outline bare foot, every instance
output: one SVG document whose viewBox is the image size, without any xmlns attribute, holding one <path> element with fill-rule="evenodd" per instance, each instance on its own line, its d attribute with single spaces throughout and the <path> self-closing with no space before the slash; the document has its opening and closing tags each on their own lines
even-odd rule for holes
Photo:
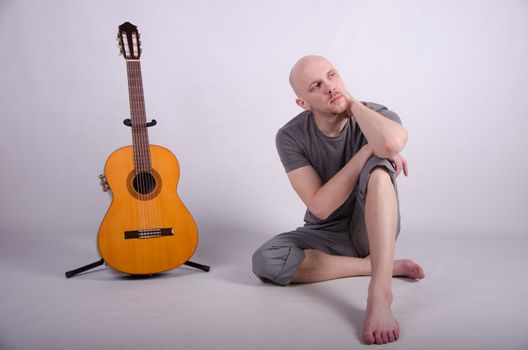
<svg viewBox="0 0 528 350">
<path fill-rule="evenodd" d="M 393 276 L 398 277 L 405 277 L 414 279 L 418 280 L 424 278 L 425 276 L 424 272 L 420 265 L 417 264 L 411 260 L 406 259 L 402 260 L 395 260 L 393 267 Z"/>
<path fill-rule="evenodd" d="M 391 308 L 391 298 L 378 298 L 369 296 L 367 304 L 366 314 L 363 333 L 363 340 L 365 344 L 384 344 L 398 340 L 400 333 L 398 321 L 393 316 Z"/>
</svg>

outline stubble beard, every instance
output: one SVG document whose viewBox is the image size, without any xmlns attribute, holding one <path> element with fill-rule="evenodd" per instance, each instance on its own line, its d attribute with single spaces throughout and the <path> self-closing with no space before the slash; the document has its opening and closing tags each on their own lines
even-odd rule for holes
<svg viewBox="0 0 528 350">
<path fill-rule="evenodd" d="M 330 114 L 338 116 L 336 115 L 339 115 L 346 114 L 346 110 L 347 110 L 348 105 L 345 101 L 345 103 L 341 103 L 338 105 L 331 105 L 330 108 Z"/>
</svg>

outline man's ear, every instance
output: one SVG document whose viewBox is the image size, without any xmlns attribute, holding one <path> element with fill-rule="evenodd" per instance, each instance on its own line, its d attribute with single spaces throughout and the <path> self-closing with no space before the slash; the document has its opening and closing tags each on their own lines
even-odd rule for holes
<svg viewBox="0 0 528 350">
<path fill-rule="evenodd" d="M 297 105 L 304 109 L 304 110 L 308 110 L 312 108 L 310 106 L 307 102 L 300 98 L 297 98 L 295 101 Z"/>
</svg>

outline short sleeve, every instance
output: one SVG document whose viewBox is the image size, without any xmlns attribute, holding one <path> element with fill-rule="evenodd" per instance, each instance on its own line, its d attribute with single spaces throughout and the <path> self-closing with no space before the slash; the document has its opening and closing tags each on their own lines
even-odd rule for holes
<svg viewBox="0 0 528 350">
<path fill-rule="evenodd" d="M 286 172 L 289 172 L 296 169 L 310 164 L 306 157 L 305 153 L 302 149 L 299 143 L 292 135 L 283 129 L 280 129 L 276 136 L 276 145 L 279 156 L 282 163 Z"/>
<path fill-rule="evenodd" d="M 386 107 L 380 104 L 375 103 L 371 102 L 366 102 L 365 105 L 369 108 L 377 112 L 387 118 L 391 120 L 396 122 L 401 125 L 402 123 L 400 117 L 394 112 L 390 110 Z"/>
</svg>

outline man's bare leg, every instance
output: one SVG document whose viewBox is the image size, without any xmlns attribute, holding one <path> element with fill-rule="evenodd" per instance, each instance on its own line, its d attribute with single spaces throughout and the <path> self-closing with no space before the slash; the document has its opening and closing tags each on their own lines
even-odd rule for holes
<svg viewBox="0 0 528 350">
<path fill-rule="evenodd" d="M 317 282 L 346 277 L 363 276 L 371 276 L 371 267 L 370 256 L 365 258 L 358 258 L 343 256 L 332 255 L 319 251 L 311 249 L 304 250 L 305 257 L 293 277 L 292 283 L 308 283 Z M 405 277 L 418 280 L 424 278 L 424 273 L 420 265 L 411 260 L 405 259 L 394 261 L 392 277 Z"/>
<path fill-rule="evenodd" d="M 372 276 L 369 286 L 366 314 L 363 333 L 363 341 L 367 344 L 382 344 L 395 341 L 399 338 L 400 331 L 398 321 L 393 317 L 391 306 L 393 299 L 391 285 L 394 266 L 394 255 L 398 215 L 398 205 L 395 190 L 389 175 L 385 170 L 378 168 L 371 173 L 369 181 L 365 206 L 365 221 L 368 234 Z"/>
</svg>

